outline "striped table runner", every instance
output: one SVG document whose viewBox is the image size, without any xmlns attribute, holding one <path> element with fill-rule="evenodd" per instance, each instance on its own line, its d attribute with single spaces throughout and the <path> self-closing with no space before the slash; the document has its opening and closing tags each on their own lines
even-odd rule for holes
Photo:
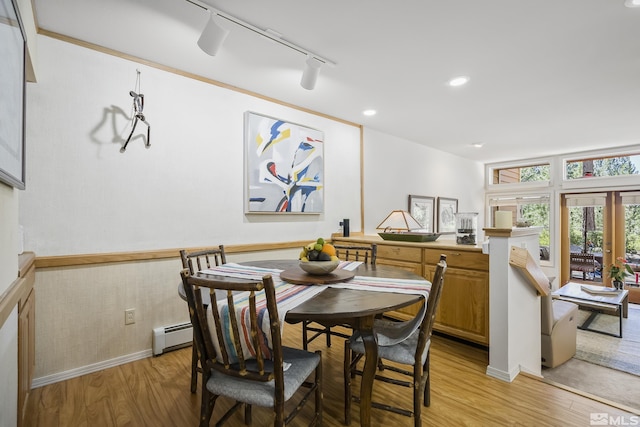
<svg viewBox="0 0 640 427">
<path fill-rule="evenodd" d="M 328 287 L 387 292 L 418 294 L 428 297 L 431 284 L 426 280 L 389 279 L 376 277 L 358 276 L 347 282 L 321 286 L 316 285 L 310 286 L 290 284 L 280 279 L 280 274 L 282 270 L 229 263 L 202 271 L 200 273 L 251 280 L 261 280 L 266 275 L 271 275 L 274 282 L 279 318 L 282 326 L 287 312 L 316 295 Z M 241 331 L 243 354 L 255 355 L 255 350 L 250 340 L 250 325 L 248 307 L 249 292 L 234 296 L 237 302 L 236 315 Z M 269 320 L 264 292 L 260 292 L 255 295 L 259 312 L 258 319 L 264 336 L 260 337 L 260 347 L 265 355 L 270 355 L 271 341 Z M 227 348 L 234 349 L 231 326 L 229 319 L 227 301 L 223 299 L 218 301 L 217 307 L 224 322 L 222 327 Z M 357 268 L 357 263 L 341 263 L 340 268 L 352 269 Z M 215 334 L 213 339 L 216 350 L 220 350 Z M 213 326 L 213 317 L 210 311 L 208 315 L 210 325 Z M 230 358 L 237 360 L 235 352 Z"/>
</svg>

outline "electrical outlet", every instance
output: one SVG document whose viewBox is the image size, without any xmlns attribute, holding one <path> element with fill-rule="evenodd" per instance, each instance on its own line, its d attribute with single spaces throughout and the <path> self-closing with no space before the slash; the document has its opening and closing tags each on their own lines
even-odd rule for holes
<svg viewBox="0 0 640 427">
<path fill-rule="evenodd" d="M 135 309 L 129 309 L 125 310 L 125 325 L 134 324 L 135 322 Z"/>
</svg>

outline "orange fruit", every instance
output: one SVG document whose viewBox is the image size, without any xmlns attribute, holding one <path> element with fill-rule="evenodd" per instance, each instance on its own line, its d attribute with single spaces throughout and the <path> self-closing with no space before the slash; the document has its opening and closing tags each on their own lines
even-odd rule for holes
<svg viewBox="0 0 640 427">
<path fill-rule="evenodd" d="M 328 255 L 332 256 L 336 256 L 336 251 L 335 247 L 332 244 L 326 243 L 322 246 L 322 248 L 321 252 L 327 253 Z"/>
</svg>

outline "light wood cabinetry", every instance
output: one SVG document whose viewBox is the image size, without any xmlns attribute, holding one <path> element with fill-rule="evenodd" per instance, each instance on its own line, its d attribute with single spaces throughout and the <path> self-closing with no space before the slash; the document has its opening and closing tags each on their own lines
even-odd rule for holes
<svg viewBox="0 0 640 427">
<path fill-rule="evenodd" d="M 423 275 L 422 252 L 422 248 L 392 245 L 379 245 L 377 251 L 377 263 L 387 265 L 396 266 L 415 273 L 419 275 Z"/>
<path fill-rule="evenodd" d="M 488 255 L 482 254 L 480 246 L 461 245 L 445 240 L 441 241 L 421 243 L 386 241 L 376 236 L 362 236 L 360 237 L 334 237 L 334 241 L 344 243 L 376 243 L 378 247 L 377 263 L 405 268 L 431 280 L 441 254 L 446 255 L 448 267 L 445 276 L 445 280 L 434 326 L 434 330 L 456 337 L 487 346 L 489 342 L 489 260 Z M 393 314 L 400 319 L 406 319 L 416 314 L 420 306 L 411 306 Z"/>
</svg>

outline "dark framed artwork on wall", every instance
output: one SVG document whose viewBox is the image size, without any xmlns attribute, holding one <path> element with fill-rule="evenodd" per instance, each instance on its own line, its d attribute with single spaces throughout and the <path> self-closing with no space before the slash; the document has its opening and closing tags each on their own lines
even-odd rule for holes
<svg viewBox="0 0 640 427">
<path fill-rule="evenodd" d="M 0 0 L 0 59 L 0 131 L 0 181 L 19 189 L 25 189 L 25 129 L 24 125 L 25 117 L 25 54 L 26 40 L 23 26 L 15 0 Z"/>
<path fill-rule="evenodd" d="M 276 213 L 321 214 L 324 209 L 324 135 L 322 131 L 253 112 L 245 112 L 245 213 Z"/>
<path fill-rule="evenodd" d="M 445 234 L 451 234 L 456 232 L 455 224 L 455 215 L 458 210 L 458 199 L 438 197 L 437 201 L 438 223 L 438 233 Z"/>
<path fill-rule="evenodd" d="M 434 232 L 435 197 L 413 195 L 409 195 L 408 202 L 408 211 L 421 225 L 424 230 L 430 233 Z"/>
</svg>

